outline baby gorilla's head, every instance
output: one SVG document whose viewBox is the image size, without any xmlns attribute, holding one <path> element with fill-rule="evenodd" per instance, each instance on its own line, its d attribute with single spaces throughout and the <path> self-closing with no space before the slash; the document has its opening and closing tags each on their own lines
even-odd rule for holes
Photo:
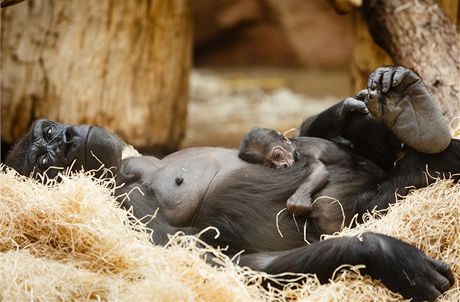
<svg viewBox="0 0 460 302">
<path fill-rule="evenodd" d="M 291 141 L 284 136 L 279 132 L 271 129 L 263 128 L 254 128 L 244 136 L 240 144 L 239 157 L 243 160 L 247 162 L 259 164 L 274 168 L 283 168 L 292 166 L 296 160 L 296 155 L 295 148 Z"/>
</svg>

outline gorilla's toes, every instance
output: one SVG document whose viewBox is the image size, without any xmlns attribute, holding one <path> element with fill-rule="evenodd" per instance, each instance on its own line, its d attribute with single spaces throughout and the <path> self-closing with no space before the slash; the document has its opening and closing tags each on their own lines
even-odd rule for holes
<svg viewBox="0 0 460 302">
<path fill-rule="evenodd" d="M 404 143 L 420 152 L 429 153 L 438 153 L 447 148 L 451 140 L 451 134 L 447 123 L 439 107 L 418 75 L 412 71 L 403 67 L 386 67 L 378 69 L 370 75 L 368 93 L 366 100 L 366 105 L 370 112 L 375 118 L 383 121 Z"/>
</svg>

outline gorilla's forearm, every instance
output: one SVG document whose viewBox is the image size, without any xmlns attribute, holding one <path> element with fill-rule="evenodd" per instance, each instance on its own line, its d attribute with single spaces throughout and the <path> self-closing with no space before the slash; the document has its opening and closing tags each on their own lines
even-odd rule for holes
<svg viewBox="0 0 460 302">
<path fill-rule="evenodd" d="M 396 292 L 400 292 L 405 298 L 412 298 L 416 301 L 433 300 L 441 293 L 454 284 L 454 277 L 448 266 L 427 256 L 419 250 L 397 239 L 374 233 L 365 233 L 360 237 L 343 237 L 326 240 L 302 247 L 282 252 L 257 253 L 240 256 L 239 264 L 253 269 L 267 272 L 271 274 L 276 274 L 288 272 L 301 273 L 314 273 L 322 283 L 327 282 L 341 265 L 366 265 L 362 272 L 382 281 L 388 288 Z"/>
<path fill-rule="evenodd" d="M 369 250 L 368 246 L 355 237 L 343 237 L 317 242 L 294 249 L 278 252 L 264 252 L 242 255 L 239 262 L 240 266 L 247 266 L 255 270 L 263 271 L 272 274 L 278 274 L 287 272 L 300 273 L 309 273 L 316 274 L 321 282 L 327 282 L 334 272 L 336 268 L 344 264 L 356 265 L 357 264 L 366 264 L 366 256 Z"/>
</svg>

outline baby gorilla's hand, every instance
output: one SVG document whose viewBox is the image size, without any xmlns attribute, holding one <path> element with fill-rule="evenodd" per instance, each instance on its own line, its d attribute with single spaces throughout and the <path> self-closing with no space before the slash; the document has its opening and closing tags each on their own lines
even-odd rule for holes
<svg viewBox="0 0 460 302">
<path fill-rule="evenodd" d="M 299 194 L 295 193 L 288 199 L 287 204 L 288 212 L 297 216 L 302 216 L 307 215 L 311 212 L 312 208 L 312 204 L 311 197 L 310 195 Z"/>
<path fill-rule="evenodd" d="M 398 67 L 389 66 L 376 69 L 369 77 L 368 86 L 368 94 L 365 100 L 366 105 L 370 113 L 377 119 L 383 122 L 405 143 L 418 151 L 428 153 L 438 153 L 444 150 L 449 144 L 451 140 L 450 130 L 443 116 L 439 107 L 426 87 L 419 76 L 411 70 L 403 67 Z"/>
</svg>

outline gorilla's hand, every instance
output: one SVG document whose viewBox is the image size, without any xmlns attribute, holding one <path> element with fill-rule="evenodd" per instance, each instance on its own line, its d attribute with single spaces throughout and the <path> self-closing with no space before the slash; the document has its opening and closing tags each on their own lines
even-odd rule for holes
<svg viewBox="0 0 460 302">
<path fill-rule="evenodd" d="M 376 119 L 381 120 L 405 143 L 418 151 L 426 153 L 438 153 L 444 150 L 450 144 L 451 136 L 449 128 L 446 121 L 443 116 L 439 107 L 426 87 L 419 76 L 413 71 L 403 67 L 398 67 L 389 66 L 385 67 L 380 67 L 370 74 L 368 82 L 368 94 L 365 101 L 366 105 L 370 112 Z"/>
<path fill-rule="evenodd" d="M 311 196 L 309 195 L 301 194 L 297 192 L 296 192 L 289 198 L 286 204 L 289 213 L 299 216 L 307 215 L 311 212 L 312 208 L 312 203 Z"/>
<path fill-rule="evenodd" d="M 413 301 L 432 301 L 452 286 L 455 280 L 452 272 L 447 264 L 443 262 L 427 256 L 421 251 L 400 240 L 380 234 L 367 233 L 362 236 L 365 243 L 367 240 L 371 250 L 368 257 L 366 267 L 366 272 L 374 278 L 379 279 L 391 290 L 400 293 L 406 298 L 413 298 Z"/>
</svg>

